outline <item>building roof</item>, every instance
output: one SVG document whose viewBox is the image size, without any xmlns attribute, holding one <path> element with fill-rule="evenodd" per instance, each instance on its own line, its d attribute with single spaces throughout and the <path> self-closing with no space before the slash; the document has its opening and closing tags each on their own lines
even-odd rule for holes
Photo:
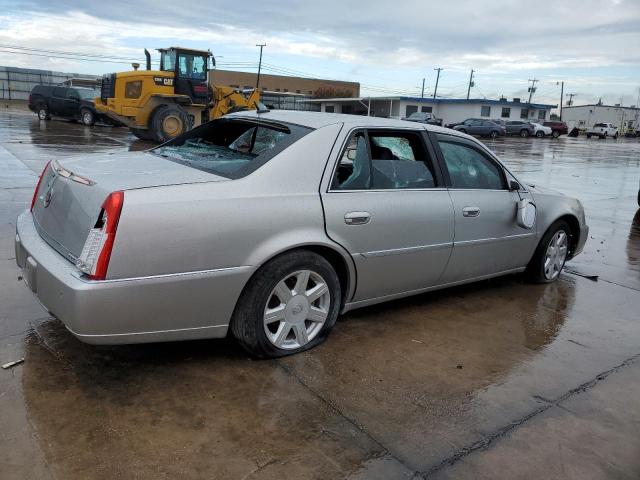
<svg viewBox="0 0 640 480">
<path fill-rule="evenodd" d="M 490 105 L 513 106 L 525 106 L 529 108 L 546 109 L 557 108 L 557 105 L 549 104 L 543 104 L 522 102 L 518 102 L 503 100 L 481 99 L 464 99 L 442 98 L 427 98 L 404 96 L 385 96 L 381 97 L 367 97 L 345 98 L 335 98 L 313 99 L 306 100 L 306 102 L 315 103 L 331 102 L 332 103 L 343 103 L 357 101 L 365 103 L 369 101 L 408 101 L 420 103 L 441 104 L 463 104 L 467 103 Z"/>
<path fill-rule="evenodd" d="M 563 106 L 563 110 L 575 108 L 593 107 L 612 108 L 621 109 L 640 110 L 640 107 L 634 106 L 607 105 L 601 104 L 587 104 L 585 105 L 581 105 Z"/>
</svg>

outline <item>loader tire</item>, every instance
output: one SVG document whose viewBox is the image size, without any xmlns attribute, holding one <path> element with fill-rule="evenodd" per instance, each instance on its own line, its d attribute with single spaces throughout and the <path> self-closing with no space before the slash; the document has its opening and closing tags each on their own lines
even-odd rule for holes
<svg viewBox="0 0 640 480">
<path fill-rule="evenodd" d="M 176 137 L 187 131 L 191 128 L 191 123 L 187 114 L 179 105 L 163 105 L 156 110 L 153 115 L 150 124 L 150 130 L 153 140 L 160 143 L 163 143 Z"/>
</svg>

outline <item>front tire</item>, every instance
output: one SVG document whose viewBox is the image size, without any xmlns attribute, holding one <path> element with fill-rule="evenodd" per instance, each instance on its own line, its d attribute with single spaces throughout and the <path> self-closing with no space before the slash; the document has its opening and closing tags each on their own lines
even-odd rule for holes
<svg viewBox="0 0 640 480">
<path fill-rule="evenodd" d="M 529 131 L 525 129 L 522 129 L 520 132 L 520 136 L 523 138 L 525 138 L 529 136 Z"/>
<path fill-rule="evenodd" d="M 276 358 L 301 352 L 317 346 L 326 339 L 337 318 L 341 302 L 341 290 L 338 277 L 332 266 L 324 257 L 306 250 L 299 250 L 277 257 L 260 268 L 246 286 L 239 299 L 230 325 L 232 333 L 246 351 L 259 358 Z"/>
<path fill-rule="evenodd" d="M 86 109 L 81 109 L 80 114 L 81 122 L 86 126 L 93 126 L 95 123 L 95 117 L 92 111 L 88 109 L 84 108 Z"/>
<path fill-rule="evenodd" d="M 154 113 L 150 123 L 150 129 L 154 140 L 160 143 L 163 143 L 184 133 L 190 129 L 191 125 L 188 115 L 179 105 L 172 104 L 159 107 Z"/>
<path fill-rule="evenodd" d="M 490 132 L 490 137 L 493 139 L 497 138 L 499 136 L 499 132 L 495 130 L 494 130 Z"/>
<path fill-rule="evenodd" d="M 556 130 L 555 129 L 552 133 L 552 137 L 554 138 L 558 138 L 560 136 L 560 132 Z"/>
<path fill-rule="evenodd" d="M 527 275 L 532 282 L 539 283 L 550 283 L 557 280 L 569 254 L 571 236 L 572 232 L 567 222 L 560 220 L 551 225 L 539 243 L 533 256 L 527 268 Z"/>
</svg>

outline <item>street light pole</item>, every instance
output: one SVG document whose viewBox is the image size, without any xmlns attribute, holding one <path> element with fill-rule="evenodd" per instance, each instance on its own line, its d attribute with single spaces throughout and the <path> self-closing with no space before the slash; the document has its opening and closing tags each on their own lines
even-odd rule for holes
<svg viewBox="0 0 640 480">
<path fill-rule="evenodd" d="M 470 94 L 470 88 L 475 85 L 473 83 L 473 77 L 474 71 L 472 68 L 470 75 L 470 76 L 467 95 L 466 99 L 469 100 Z"/>
<path fill-rule="evenodd" d="M 267 45 L 265 44 L 256 44 L 256 46 L 260 48 L 260 52 L 258 69 L 256 85 L 256 90 L 260 89 L 259 88 L 260 79 L 261 67 L 263 48 Z"/>
<path fill-rule="evenodd" d="M 421 98 L 424 98 L 425 79 L 424 77 L 422 80 L 422 89 Z"/>
<path fill-rule="evenodd" d="M 562 121 L 563 100 L 564 96 L 563 92 L 564 88 L 564 81 L 562 81 L 560 82 L 561 86 L 560 107 L 560 113 L 559 111 L 560 121 Z"/>
</svg>

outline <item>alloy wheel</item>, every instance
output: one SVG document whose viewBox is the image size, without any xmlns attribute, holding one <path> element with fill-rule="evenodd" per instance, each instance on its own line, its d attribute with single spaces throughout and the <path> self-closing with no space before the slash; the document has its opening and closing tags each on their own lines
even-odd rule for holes
<svg viewBox="0 0 640 480">
<path fill-rule="evenodd" d="M 558 277 L 564 265 L 567 256 L 568 248 L 568 235 L 564 230 L 560 229 L 552 237 L 547 248 L 544 261 L 544 274 L 546 279 L 553 280 Z"/>
<path fill-rule="evenodd" d="M 300 270 L 289 275 L 277 283 L 270 294 L 265 307 L 263 319 L 265 333 L 269 341 L 278 348 L 288 350 L 300 348 L 315 338 L 322 329 L 328 317 L 331 303 L 331 295 L 326 281 L 316 272 L 309 270 Z"/>
</svg>

